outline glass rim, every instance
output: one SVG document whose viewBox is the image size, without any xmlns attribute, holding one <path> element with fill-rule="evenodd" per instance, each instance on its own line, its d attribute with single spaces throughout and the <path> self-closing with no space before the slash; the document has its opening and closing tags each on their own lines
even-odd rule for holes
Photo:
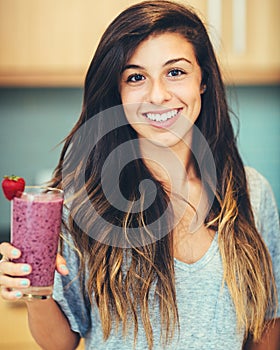
<svg viewBox="0 0 280 350">
<path fill-rule="evenodd" d="M 22 193 L 28 195 L 29 193 L 29 192 L 25 190 L 40 190 L 44 191 L 45 190 L 49 191 L 49 193 L 54 193 L 56 192 L 58 194 L 64 195 L 64 191 L 61 189 L 53 187 L 41 185 L 26 185 Z M 38 192 L 38 194 L 44 194 L 44 192 Z"/>
</svg>

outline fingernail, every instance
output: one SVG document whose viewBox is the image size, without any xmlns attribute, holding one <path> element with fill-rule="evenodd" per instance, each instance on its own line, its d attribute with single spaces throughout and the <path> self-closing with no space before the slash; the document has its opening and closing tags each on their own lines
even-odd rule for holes
<svg viewBox="0 0 280 350">
<path fill-rule="evenodd" d="M 18 249 L 13 249 L 11 252 L 11 253 L 13 257 L 17 257 L 20 253 Z"/>
<path fill-rule="evenodd" d="M 68 272 L 69 271 L 66 265 L 62 264 L 61 266 L 60 264 L 60 269 L 66 272 Z"/>
<path fill-rule="evenodd" d="M 23 272 L 29 272 L 30 271 L 30 267 L 27 265 L 23 265 L 21 269 Z"/>
<path fill-rule="evenodd" d="M 22 293 L 20 291 L 16 291 L 18 292 L 15 292 L 15 297 L 17 298 L 21 298 L 22 297 Z"/>
<path fill-rule="evenodd" d="M 28 281 L 26 280 L 21 280 L 20 283 L 21 286 L 28 286 Z"/>
</svg>

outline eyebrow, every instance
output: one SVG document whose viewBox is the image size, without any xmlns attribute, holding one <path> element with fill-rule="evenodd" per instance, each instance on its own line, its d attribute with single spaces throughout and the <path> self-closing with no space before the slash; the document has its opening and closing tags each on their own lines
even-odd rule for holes
<svg viewBox="0 0 280 350">
<path fill-rule="evenodd" d="M 191 64 L 193 63 L 189 60 L 183 57 L 179 58 L 176 58 L 169 60 L 168 61 L 164 63 L 163 67 L 168 66 L 168 65 L 176 63 L 180 61 L 185 61 L 189 64 Z M 145 68 L 139 65 L 132 64 L 128 64 L 130 65 L 126 65 L 123 69 L 122 72 L 128 69 L 145 69 Z"/>
</svg>

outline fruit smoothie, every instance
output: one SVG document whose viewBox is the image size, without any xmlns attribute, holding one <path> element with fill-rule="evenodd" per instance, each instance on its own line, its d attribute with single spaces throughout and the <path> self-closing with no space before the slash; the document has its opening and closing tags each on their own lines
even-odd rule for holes
<svg viewBox="0 0 280 350">
<path fill-rule="evenodd" d="M 51 293 L 54 279 L 55 263 L 57 251 L 59 235 L 61 231 L 61 219 L 63 200 L 62 191 L 56 190 L 54 192 L 40 193 L 31 193 L 24 192 L 20 198 L 15 197 L 12 202 L 11 235 L 11 243 L 16 247 L 20 249 L 22 253 L 21 257 L 16 262 L 27 263 L 32 266 L 32 272 L 28 276 L 31 283 L 31 287 L 47 287 L 46 292 L 50 286 L 50 293 Z"/>
</svg>

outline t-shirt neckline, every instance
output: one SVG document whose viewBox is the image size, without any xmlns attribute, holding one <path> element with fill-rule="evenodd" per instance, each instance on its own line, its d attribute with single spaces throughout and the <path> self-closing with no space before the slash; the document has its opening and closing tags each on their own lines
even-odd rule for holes
<svg viewBox="0 0 280 350">
<path fill-rule="evenodd" d="M 204 255 L 197 261 L 191 264 L 186 263 L 174 258 L 174 263 L 175 267 L 177 267 L 186 271 L 190 271 L 191 272 L 201 269 L 210 262 L 218 250 L 218 236 L 217 232 L 216 232 L 210 246 Z"/>
</svg>

